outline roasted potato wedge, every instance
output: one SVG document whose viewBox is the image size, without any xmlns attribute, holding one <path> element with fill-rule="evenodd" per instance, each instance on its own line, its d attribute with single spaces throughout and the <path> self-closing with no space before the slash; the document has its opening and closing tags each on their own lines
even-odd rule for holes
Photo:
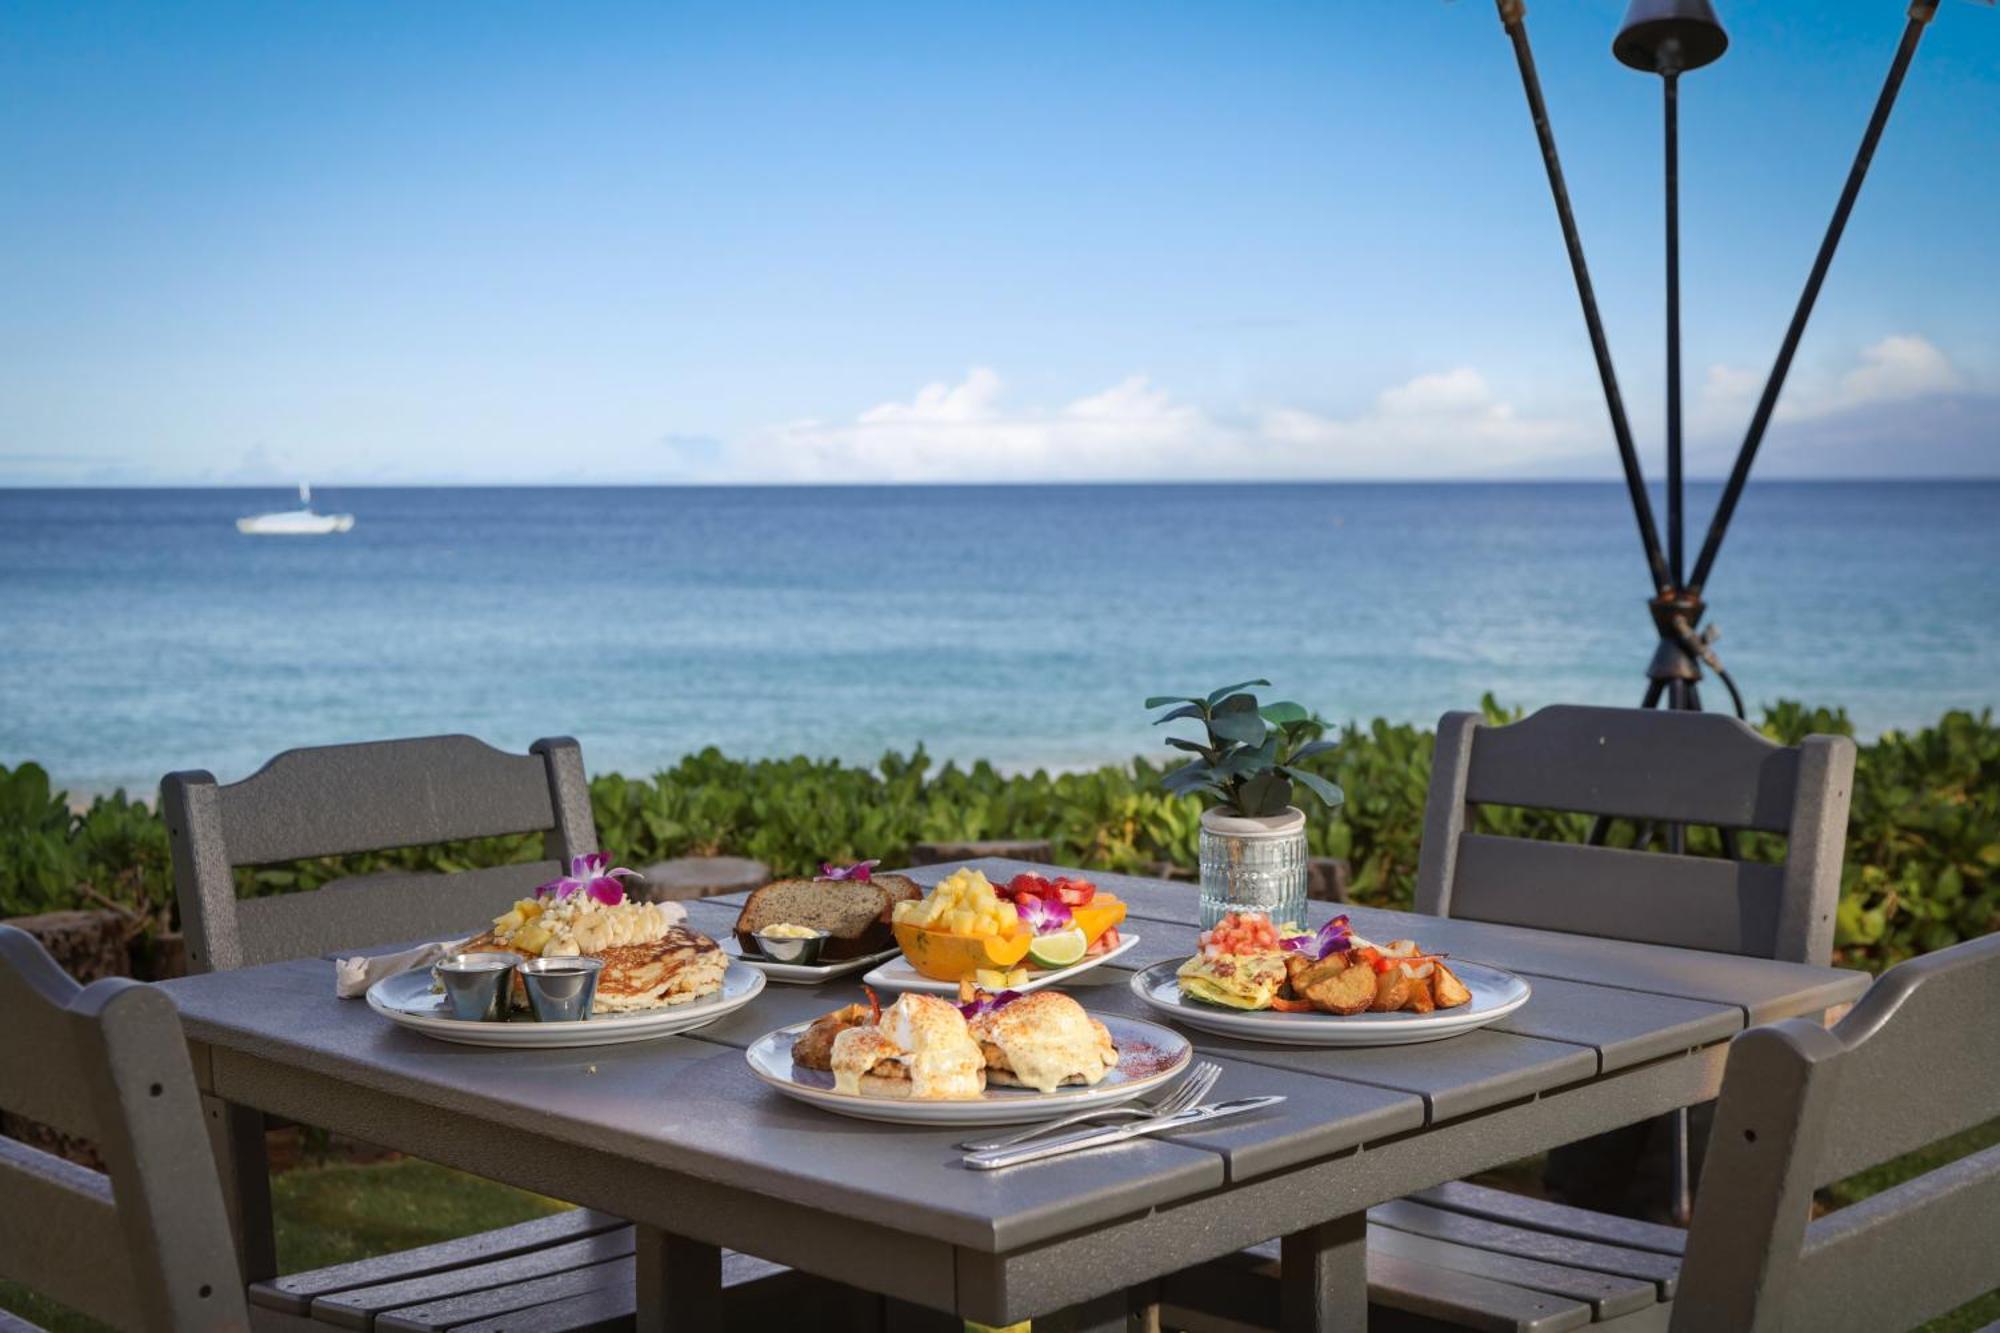
<svg viewBox="0 0 2000 1333">
<path fill-rule="evenodd" d="M 1369 1006 L 1370 1012 L 1392 1012 L 1402 1009 L 1408 1002 L 1417 983 L 1401 966 L 1393 966 L 1377 976 L 1375 996 Z"/>
<path fill-rule="evenodd" d="M 1442 961 L 1435 963 L 1430 985 L 1433 1000 L 1436 1008 L 1452 1008 L 1471 1002 L 1471 992 L 1449 970 Z"/>
<path fill-rule="evenodd" d="M 1374 1000 L 1377 988 L 1376 977 L 1371 967 L 1366 964 L 1320 969 L 1320 975 L 1303 993 L 1317 1008 L 1330 1013 L 1344 1015 L 1362 1012 L 1368 1009 Z"/>
</svg>

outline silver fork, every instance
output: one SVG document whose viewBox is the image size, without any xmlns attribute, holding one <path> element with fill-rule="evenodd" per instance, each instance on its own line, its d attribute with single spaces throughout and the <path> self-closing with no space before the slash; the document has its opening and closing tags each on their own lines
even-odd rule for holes
<svg viewBox="0 0 2000 1333">
<path fill-rule="evenodd" d="M 1034 1126 L 1002 1139 L 982 1142 L 966 1142 L 957 1146 L 969 1152 L 989 1152 L 1016 1145 L 1040 1136 L 1104 1117 L 1139 1117 L 1148 1119 L 1176 1114 L 1197 1104 L 1211 1091 L 1222 1073 L 1221 1067 L 1213 1062 L 1203 1062 L 1194 1066 L 1175 1088 L 1155 1102 L 1136 1105 L 1129 1104 L 1083 1111 Z"/>
</svg>

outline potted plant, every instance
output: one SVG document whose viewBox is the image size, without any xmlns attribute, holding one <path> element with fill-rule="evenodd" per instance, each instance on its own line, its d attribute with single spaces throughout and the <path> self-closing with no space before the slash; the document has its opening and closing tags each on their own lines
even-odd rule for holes
<svg viewBox="0 0 2000 1333">
<path fill-rule="evenodd" d="M 1210 798 L 1200 822 L 1201 920 L 1208 928 L 1232 910 L 1266 914 L 1274 923 L 1303 922 L 1307 887 L 1307 853 L 1304 812 L 1292 803 L 1295 791 L 1305 789 L 1332 809 L 1344 801 L 1339 786 L 1299 766 L 1302 759 L 1334 748 L 1334 742 L 1319 738 L 1324 727 L 1300 705 L 1289 701 L 1261 705 L 1249 688 L 1270 686 L 1262 679 L 1232 684 L 1202 696 L 1156 696 L 1145 700 L 1148 709 L 1172 706 L 1154 724 L 1198 720 L 1206 734 L 1201 741 L 1169 736 L 1166 744 L 1196 757 L 1165 775 L 1162 783 L 1170 793 Z"/>
</svg>

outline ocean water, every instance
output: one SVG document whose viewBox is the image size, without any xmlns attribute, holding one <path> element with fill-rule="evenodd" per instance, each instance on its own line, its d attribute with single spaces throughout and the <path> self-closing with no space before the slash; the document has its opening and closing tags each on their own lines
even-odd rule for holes
<svg viewBox="0 0 2000 1333">
<path fill-rule="evenodd" d="M 807 753 L 868 762 L 890 747 L 1024 768 L 1120 760 L 1158 745 L 1140 700 L 1260 676 L 1327 717 L 1429 720 L 1490 690 L 1506 703 L 1637 703 L 1651 646 L 1645 564 L 1618 484 L 1010 487 L 819 489 L 358 489 L 318 493 L 318 509 L 357 515 L 351 534 L 316 539 L 246 538 L 232 528 L 236 516 L 290 504 L 279 491 L 0 491 L 0 764 L 36 759 L 73 790 L 152 789 L 167 770 L 202 766 L 231 781 L 289 746 L 462 730 L 514 749 L 548 733 L 578 736 L 591 769 L 649 772 L 707 744 L 745 755 Z M 1749 489 L 1708 589 L 1725 659 L 1753 704 L 1785 697 L 1846 706 L 1864 731 L 1925 724 L 1950 707 L 1987 707 L 2000 695 L 2000 483 L 1771 483 Z M 1705 522 L 1715 490 L 1693 487 L 1690 512 Z"/>
</svg>

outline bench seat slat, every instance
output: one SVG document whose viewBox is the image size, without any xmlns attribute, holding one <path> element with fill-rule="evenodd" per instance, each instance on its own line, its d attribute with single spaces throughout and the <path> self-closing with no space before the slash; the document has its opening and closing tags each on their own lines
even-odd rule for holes
<svg viewBox="0 0 2000 1333">
<path fill-rule="evenodd" d="M 1594 1320 L 1599 1322 L 1659 1304 L 1658 1287 L 1652 1282 L 1471 1247 L 1384 1227 L 1370 1227 L 1368 1243 L 1371 1255 L 1378 1252 L 1434 1267 L 1488 1278 L 1514 1285 L 1590 1303 Z"/>
<path fill-rule="evenodd" d="M 1480 1333 L 1562 1333 L 1591 1324 L 1594 1305 L 1585 1300 L 1496 1280 L 1479 1274 L 1453 1270 L 1378 1248 L 1376 1236 L 1383 1229 L 1371 1227 L 1368 1258 L 1369 1302 L 1373 1305 Z M 1276 1328 L 1279 1314 L 1279 1243 L 1271 1241 L 1163 1280 L 1163 1322 L 1171 1326 L 1176 1310 L 1199 1312 L 1240 1327 Z"/>
<path fill-rule="evenodd" d="M 378 1316 L 373 1327 L 386 1333 L 429 1333 L 436 1330 L 506 1330 L 510 1333 L 538 1333 L 543 1330 L 580 1333 L 586 1330 L 631 1327 L 637 1306 L 633 1259 L 622 1259 L 389 1311 Z M 726 1250 L 722 1257 L 722 1279 L 729 1326 L 760 1327 L 782 1322 L 788 1308 L 784 1293 L 794 1291 L 808 1280 L 794 1270 L 745 1254 Z"/>
<path fill-rule="evenodd" d="M 1442 1268 L 1371 1249 L 1367 1258 L 1370 1303 L 1391 1309 L 1448 1322 L 1485 1333 L 1562 1333 L 1592 1323 L 1592 1307 L 1584 1302 L 1475 1275 Z"/>
<path fill-rule="evenodd" d="M 635 1326 L 636 1295 L 632 1286 L 599 1288 L 552 1302 L 529 1311 L 513 1312 L 454 1326 L 451 1333 L 541 1333 L 545 1330 L 560 1330 L 564 1333 L 626 1333 Z M 392 1318 L 377 1322 L 378 1329 L 400 1329 Z"/>
<path fill-rule="evenodd" d="M 298 1273 L 251 1285 L 249 1294 L 254 1304 L 291 1313 L 310 1314 L 313 1299 L 341 1291 L 399 1281 L 504 1258 L 625 1227 L 623 1220 L 591 1210 L 575 1209 L 482 1233 L 413 1249 Z"/>
<path fill-rule="evenodd" d="M 632 1255 L 634 1248 L 634 1234 L 629 1227 L 497 1260 L 375 1286 L 349 1289 L 315 1299 L 312 1312 L 315 1319 L 349 1328 L 366 1330 L 375 1316 L 387 1311 L 578 1269 Z"/>
<path fill-rule="evenodd" d="M 1612 1215 L 1463 1182 L 1451 1182 L 1435 1188 L 1412 1193 L 1408 1198 L 1431 1206 L 1527 1228 L 1676 1257 L 1683 1255 L 1687 1232 L 1675 1227 Z"/>
<path fill-rule="evenodd" d="M 1654 1281 L 1662 1299 L 1671 1300 L 1676 1292 L 1680 1262 L 1672 1257 L 1532 1230 L 1439 1209 L 1405 1200 L 1398 1200 L 1369 1210 L 1370 1222 L 1439 1239 L 1563 1265 Z"/>
<path fill-rule="evenodd" d="M 604 1292 L 620 1295 L 628 1313 L 636 1306 L 633 1259 L 626 1257 L 513 1282 L 504 1282 L 378 1313 L 373 1322 L 373 1329 L 425 1333 L 506 1315 L 514 1316 L 510 1326 L 526 1329 L 569 1327 L 548 1318 L 555 1313 L 542 1308 L 570 1298 Z"/>
</svg>

